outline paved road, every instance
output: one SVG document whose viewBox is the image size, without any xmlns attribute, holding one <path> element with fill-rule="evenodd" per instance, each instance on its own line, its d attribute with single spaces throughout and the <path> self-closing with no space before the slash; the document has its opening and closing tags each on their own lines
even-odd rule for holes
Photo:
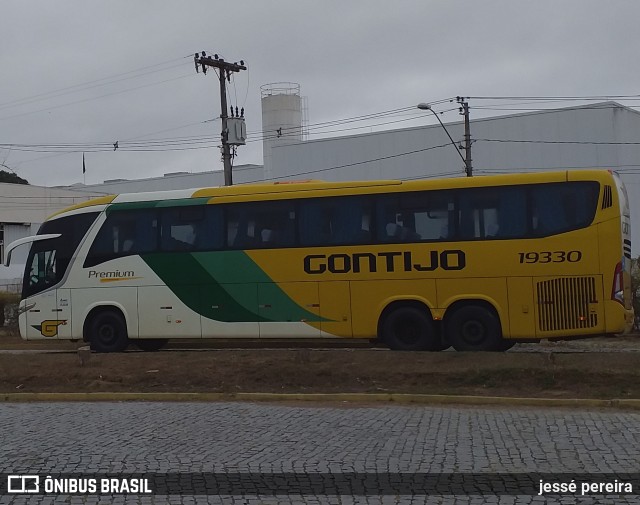
<svg viewBox="0 0 640 505">
<path fill-rule="evenodd" d="M 385 485 L 394 485 L 394 478 L 420 477 L 426 472 L 463 474 L 475 484 L 469 474 L 517 474 L 521 478 L 537 473 L 562 479 L 562 472 L 577 472 L 585 479 L 596 479 L 586 473 L 636 473 L 636 485 L 640 486 L 640 413 L 549 409 L 457 408 L 380 405 L 371 406 L 335 405 L 300 406 L 236 403 L 33 403 L 29 404 L 0 404 L 0 472 L 45 475 L 64 472 L 76 474 L 138 472 L 182 474 L 197 480 L 199 473 L 222 475 L 227 472 L 231 481 L 254 475 L 286 474 L 286 478 L 301 480 L 305 495 L 165 496 L 0 496 L 0 503 L 247 503 L 251 504 L 300 503 L 383 503 L 576 503 L 574 496 L 546 497 L 527 495 L 420 496 L 377 495 L 369 488 L 369 496 L 336 495 L 336 489 L 344 491 L 339 483 L 330 497 L 322 494 L 328 481 L 304 477 L 346 475 L 357 479 L 368 473 L 388 477 Z M 640 489 L 634 488 L 635 496 L 586 496 L 579 503 L 640 503 Z"/>
</svg>

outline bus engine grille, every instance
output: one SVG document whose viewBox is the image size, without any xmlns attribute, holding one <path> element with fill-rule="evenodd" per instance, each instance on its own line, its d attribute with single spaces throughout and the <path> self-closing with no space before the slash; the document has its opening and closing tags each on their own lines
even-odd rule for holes
<svg viewBox="0 0 640 505">
<path fill-rule="evenodd" d="M 537 282 L 538 318 L 538 323 L 541 331 L 548 331 L 569 330 L 585 328 L 592 328 L 598 325 L 598 314 L 592 311 L 590 305 L 598 303 L 596 292 L 596 283 L 594 277 L 568 277 Z"/>
</svg>

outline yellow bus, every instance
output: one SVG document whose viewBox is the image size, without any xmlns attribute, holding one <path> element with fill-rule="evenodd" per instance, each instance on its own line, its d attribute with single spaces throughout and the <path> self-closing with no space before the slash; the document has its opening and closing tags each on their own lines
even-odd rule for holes
<svg viewBox="0 0 640 505">
<path fill-rule="evenodd" d="M 623 183 L 615 173 L 601 169 L 414 181 L 318 182 L 278 183 L 108 196 L 70 207 L 47 220 L 36 235 L 10 244 L 6 258 L 18 244 L 31 243 L 24 276 L 19 322 L 22 338 L 87 340 L 97 352 L 123 351 L 132 342 L 147 350 L 159 349 L 169 338 L 340 338 L 377 339 L 397 350 L 442 350 L 451 346 L 460 351 L 502 351 L 519 341 L 574 338 L 630 331 L 633 320 L 630 280 L 631 248 L 629 206 Z"/>
</svg>

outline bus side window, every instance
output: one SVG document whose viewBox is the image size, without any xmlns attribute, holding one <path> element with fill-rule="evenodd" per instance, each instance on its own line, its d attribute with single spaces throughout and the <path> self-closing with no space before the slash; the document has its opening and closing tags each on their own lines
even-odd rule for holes
<svg viewBox="0 0 640 505">
<path fill-rule="evenodd" d="M 498 188 L 499 199 L 497 209 L 498 229 L 496 236 L 500 238 L 521 238 L 526 236 L 527 232 L 527 201 L 525 188 L 521 186 L 515 187 L 506 187 Z"/>
<path fill-rule="evenodd" d="M 227 214 L 228 246 L 234 249 L 248 249 L 282 247 L 291 247 L 295 245 L 295 223 L 296 215 L 294 201 L 274 201 L 270 202 L 256 202 L 237 204 L 228 206 Z"/>
<path fill-rule="evenodd" d="M 455 238 L 456 232 L 456 221 L 455 217 L 457 214 L 452 192 L 434 192 L 431 194 L 428 193 L 421 206 L 416 205 L 415 198 L 409 200 L 403 197 L 403 206 L 411 205 L 413 215 L 412 220 L 414 223 L 415 231 L 422 240 L 451 240 Z"/>
<path fill-rule="evenodd" d="M 199 229 L 196 230 L 196 237 L 195 242 L 196 250 L 200 251 L 213 250 L 218 250 L 224 248 L 224 228 L 225 230 L 223 208 L 217 205 L 207 205 L 205 208 L 205 218 Z"/>
<path fill-rule="evenodd" d="M 523 187 L 515 187 L 506 186 L 490 188 L 479 188 L 459 190 L 459 197 L 461 213 L 461 238 L 466 240 L 473 239 L 513 238 L 525 237 L 527 228 L 526 193 Z"/>
<path fill-rule="evenodd" d="M 84 263 L 85 267 L 92 266 L 115 258 L 129 255 L 154 252 L 158 250 L 158 217 L 155 209 L 142 209 L 140 210 L 114 211 L 110 213 L 100 229 L 88 253 Z"/>
<path fill-rule="evenodd" d="M 559 184 L 554 183 L 535 186 L 531 190 L 533 229 L 535 235 L 546 235 L 568 231 L 588 226 L 594 218 L 598 197 L 598 183 L 592 182 L 571 182 Z"/>
<path fill-rule="evenodd" d="M 256 244 L 255 229 L 254 221 L 247 214 L 247 210 L 243 203 L 228 206 L 227 211 L 227 246 L 234 249 L 250 249 L 254 248 Z"/>
<path fill-rule="evenodd" d="M 331 243 L 331 210 L 323 199 L 313 199 L 301 202 L 300 206 L 299 225 L 299 232 L 300 242 L 302 246 L 315 245 L 327 245 Z"/>
<path fill-rule="evenodd" d="M 203 251 L 220 249 L 223 245 L 223 220 L 221 207 L 216 206 L 188 206 L 163 209 L 161 216 L 161 250 L 166 251 Z"/>
<path fill-rule="evenodd" d="M 337 199 L 335 207 L 332 209 L 331 222 L 331 241 L 333 245 L 346 244 L 357 244 L 370 243 L 372 237 L 371 231 L 369 226 L 371 213 L 371 205 L 369 200 L 361 197 L 348 197 Z"/>
<path fill-rule="evenodd" d="M 371 199 L 355 196 L 353 197 L 344 197 L 309 199 L 300 203 L 300 213 L 299 224 L 300 244 L 304 246 L 317 246 L 370 243 L 372 239 L 371 220 Z"/>
<path fill-rule="evenodd" d="M 499 198 L 494 188 L 476 188 L 472 189 L 464 189 L 459 191 L 460 206 L 462 215 L 461 238 L 466 240 L 475 239 L 482 239 L 495 237 L 499 231 L 498 216 Z"/>
<path fill-rule="evenodd" d="M 405 226 L 405 215 L 402 213 L 398 194 L 390 196 L 379 196 L 376 203 L 377 240 L 384 243 L 388 242 L 392 243 L 394 242 L 403 241 L 403 235 L 406 236 L 409 231 Z"/>
<path fill-rule="evenodd" d="M 450 240 L 454 238 L 456 233 L 456 212 L 453 197 L 453 193 L 449 191 L 443 192 L 432 191 L 423 194 L 417 193 L 402 196 L 402 205 L 405 216 L 410 214 L 410 218 L 405 218 L 405 226 L 409 226 L 417 234 L 417 238 L 424 240 Z"/>
<path fill-rule="evenodd" d="M 382 242 L 412 242 L 446 240 L 452 238 L 455 232 L 455 220 L 451 218 L 455 213 L 452 192 L 433 192 L 409 193 L 380 198 L 377 207 L 378 229 L 378 239 Z"/>
</svg>

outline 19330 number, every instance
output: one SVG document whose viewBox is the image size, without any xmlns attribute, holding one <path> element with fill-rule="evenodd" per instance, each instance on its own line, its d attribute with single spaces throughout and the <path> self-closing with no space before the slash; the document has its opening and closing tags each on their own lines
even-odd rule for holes
<svg viewBox="0 0 640 505">
<path fill-rule="evenodd" d="M 572 250 L 574 251 L 552 251 L 530 252 L 519 252 L 519 263 L 554 263 L 569 262 L 573 263 L 581 261 L 582 257 L 582 251 Z"/>
</svg>

